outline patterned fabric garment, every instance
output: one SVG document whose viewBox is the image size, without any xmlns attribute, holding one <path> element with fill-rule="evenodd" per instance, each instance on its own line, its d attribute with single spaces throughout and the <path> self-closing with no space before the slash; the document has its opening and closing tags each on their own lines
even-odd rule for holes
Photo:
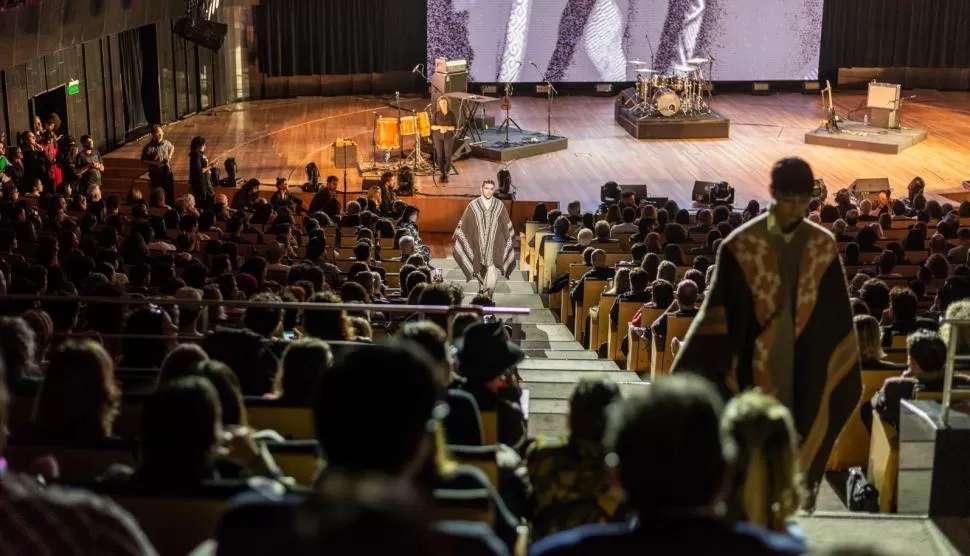
<svg viewBox="0 0 970 556">
<path fill-rule="evenodd" d="M 525 61 L 525 55 L 528 39 L 528 30 L 531 19 L 532 4 L 534 0 L 514 0 L 509 16 L 509 21 L 507 26 L 503 53 L 499 68 L 498 81 L 504 83 L 517 81 Z"/>
<path fill-rule="evenodd" d="M 157 554 L 153 547 L 130 515 L 111 501 L 81 490 L 39 486 L 31 479 L 17 474 L 5 473 L 0 478 L 0 555 L 68 555 L 147 556 Z"/>
<path fill-rule="evenodd" d="M 488 266 L 496 266 L 507 279 L 514 269 L 515 263 L 514 246 L 515 234 L 507 210 L 500 200 L 493 198 L 487 202 L 483 197 L 478 197 L 468 205 L 453 235 L 454 247 L 454 258 L 468 281 L 475 277 L 484 278 Z"/>
<path fill-rule="evenodd" d="M 792 257 L 769 229 L 767 213 L 742 226 L 722 243 L 709 292 L 674 363 L 673 372 L 699 372 L 719 386 L 726 397 L 756 386 L 784 401 L 792 413 L 801 442 L 801 460 L 808 484 L 813 487 L 821 480 L 831 447 L 861 394 L 858 345 L 854 331 L 844 271 L 833 236 L 827 230 L 804 219 L 794 231 L 788 247 L 797 251 Z"/>
<path fill-rule="evenodd" d="M 623 492 L 609 484 L 603 462 L 604 450 L 601 444 L 539 437 L 525 456 L 533 486 L 534 498 L 532 513 L 532 539 L 537 540 L 554 533 L 586 524 L 625 520 L 627 513 L 623 507 Z"/>
</svg>

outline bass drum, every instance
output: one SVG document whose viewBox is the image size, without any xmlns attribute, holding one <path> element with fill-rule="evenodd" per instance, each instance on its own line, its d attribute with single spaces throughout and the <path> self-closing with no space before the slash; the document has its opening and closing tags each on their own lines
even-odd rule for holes
<svg viewBox="0 0 970 556">
<path fill-rule="evenodd" d="M 661 88 L 654 93 L 653 98 L 653 103 L 656 107 L 658 113 L 665 117 L 672 117 L 681 112 L 682 101 L 679 95 L 669 88 Z"/>
</svg>

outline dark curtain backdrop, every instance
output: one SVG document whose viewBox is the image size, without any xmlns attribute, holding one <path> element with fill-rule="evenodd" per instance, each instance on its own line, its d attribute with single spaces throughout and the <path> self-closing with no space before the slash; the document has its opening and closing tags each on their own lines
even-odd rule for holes
<svg viewBox="0 0 970 556">
<path fill-rule="evenodd" d="M 820 69 L 823 78 L 832 78 L 840 67 L 970 68 L 970 0 L 825 0 L 821 46 Z"/>
<path fill-rule="evenodd" d="M 319 75 L 336 75 L 410 70 L 413 66 L 424 61 L 426 56 L 426 0 L 262 0 L 262 4 L 253 8 L 261 72 L 269 76 Z"/>
<path fill-rule="evenodd" d="M 144 66 L 140 32 L 137 28 L 121 32 L 118 36 L 121 72 L 121 86 L 123 98 L 125 131 L 132 131 L 147 124 L 144 112 L 142 95 Z"/>
</svg>

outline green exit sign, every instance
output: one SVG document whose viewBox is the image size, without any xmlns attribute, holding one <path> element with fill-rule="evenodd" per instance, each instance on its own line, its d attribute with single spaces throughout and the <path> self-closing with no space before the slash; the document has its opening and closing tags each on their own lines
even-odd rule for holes
<svg viewBox="0 0 970 556">
<path fill-rule="evenodd" d="M 80 91 L 80 84 L 79 80 L 70 80 L 67 86 L 67 95 L 77 95 Z"/>
</svg>

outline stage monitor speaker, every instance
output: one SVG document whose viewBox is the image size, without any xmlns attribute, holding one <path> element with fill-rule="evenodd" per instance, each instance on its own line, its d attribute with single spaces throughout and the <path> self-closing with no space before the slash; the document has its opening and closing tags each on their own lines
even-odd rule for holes
<svg viewBox="0 0 970 556">
<path fill-rule="evenodd" d="M 436 72 L 432 76 L 432 88 L 431 93 L 432 97 L 437 98 L 442 92 L 445 93 L 467 92 L 468 76 L 467 72 L 448 74 Z"/>
<path fill-rule="evenodd" d="M 854 196 L 872 200 L 878 198 L 878 194 L 883 191 L 891 191 L 890 183 L 888 178 L 865 178 L 855 180 L 852 184 L 849 189 Z"/>
<path fill-rule="evenodd" d="M 646 184 L 620 184 L 619 187 L 621 193 L 627 191 L 632 191 L 634 194 L 636 202 L 639 204 L 640 201 L 648 196 L 648 190 Z"/>
<path fill-rule="evenodd" d="M 692 201 L 702 204 L 710 204 L 710 190 L 717 184 L 714 182 L 695 180 L 691 196 Z"/>
<path fill-rule="evenodd" d="M 176 21 L 173 29 L 174 33 L 194 43 L 214 51 L 218 51 L 222 46 L 228 31 L 228 25 L 208 20 L 195 19 L 194 24 L 192 19 L 188 17 L 184 17 Z"/>
</svg>

